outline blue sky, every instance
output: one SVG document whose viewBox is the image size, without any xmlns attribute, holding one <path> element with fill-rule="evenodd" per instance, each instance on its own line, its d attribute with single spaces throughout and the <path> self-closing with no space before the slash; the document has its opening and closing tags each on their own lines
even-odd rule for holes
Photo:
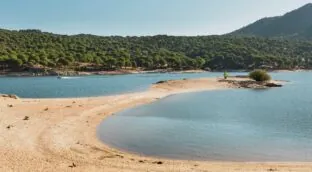
<svg viewBox="0 0 312 172">
<path fill-rule="evenodd" d="M 0 7 L 0 27 L 10 29 L 19 29 L 34 28 L 56 33 L 71 34 L 86 33 L 100 35 L 154 35 L 158 34 L 179 35 L 199 35 L 222 34 L 232 31 L 263 17 L 270 16 L 281 15 L 289 11 L 299 7 L 307 3 L 312 3 L 312 0 L 2 0 Z"/>
</svg>

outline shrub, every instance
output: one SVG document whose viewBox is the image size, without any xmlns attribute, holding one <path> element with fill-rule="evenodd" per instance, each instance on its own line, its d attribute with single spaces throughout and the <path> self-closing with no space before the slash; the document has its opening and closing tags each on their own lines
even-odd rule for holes
<svg viewBox="0 0 312 172">
<path fill-rule="evenodd" d="M 271 80 L 271 77 L 266 71 L 262 70 L 256 70 L 249 73 L 249 78 L 250 78 L 256 81 L 266 81 Z"/>
<path fill-rule="evenodd" d="M 230 76 L 229 75 L 225 70 L 224 75 L 224 79 L 226 79 Z"/>
</svg>

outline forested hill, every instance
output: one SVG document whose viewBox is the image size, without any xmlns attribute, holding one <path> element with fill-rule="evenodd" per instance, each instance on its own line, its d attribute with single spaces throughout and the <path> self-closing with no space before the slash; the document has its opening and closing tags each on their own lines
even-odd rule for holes
<svg viewBox="0 0 312 172">
<path fill-rule="evenodd" d="M 105 37 L 90 35 L 80 35 L 68 36 L 42 32 L 38 30 L 24 30 L 18 31 L 0 30 L 0 71 L 21 70 L 36 66 L 43 68 L 50 68 L 54 69 L 58 68 L 80 70 L 113 70 L 123 68 L 161 69 L 170 68 L 177 70 L 188 69 L 209 68 L 214 70 L 267 68 L 276 69 L 312 68 L 312 42 L 303 42 L 250 37 L 246 38 L 242 37 L 222 36 L 201 36 L 193 37 L 167 36 L 161 35 L 157 36 L 135 37 L 119 37 L 117 36 Z"/>
<path fill-rule="evenodd" d="M 312 40 L 312 3 L 310 3 L 300 8 L 290 12 L 282 16 L 266 18 L 261 19 L 243 28 L 233 32 L 232 35 L 257 36 L 281 38 L 294 39 L 304 39 L 308 40 L 308 39 Z"/>
</svg>

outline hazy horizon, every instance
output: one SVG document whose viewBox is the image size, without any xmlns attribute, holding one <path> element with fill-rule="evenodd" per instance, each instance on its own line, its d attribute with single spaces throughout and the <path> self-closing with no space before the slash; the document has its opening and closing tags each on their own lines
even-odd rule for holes
<svg viewBox="0 0 312 172">
<path fill-rule="evenodd" d="M 26 3 L 21 0 L 10 0 L 3 3 L 0 7 L 0 13 L 2 17 L 0 18 L 1 28 L 13 30 L 28 29 L 39 29 L 46 32 L 71 35 L 80 34 L 88 34 L 106 36 L 114 35 L 125 36 L 173 35 L 178 36 L 217 35 L 228 33 L 254 22 L 259 19 L 265 17 L 279 16 L 298 8 L 308 3 L 312 3 L 312 0 L 274 0 L 274 2 L 267 0 L 258 1 L 242 0 L 231 1 L 223 0 L 213 0 L 209 1 L 203 0 L 172 0 L 168 2 L 165 0 L 133 0 L 129 1 L 123 0 L 92 0 L 88 1 L 84 0 L 68 0 L 64 2 L 61 0 L 48 1 L 36 0 L 30 0 Z"/>
</svg>

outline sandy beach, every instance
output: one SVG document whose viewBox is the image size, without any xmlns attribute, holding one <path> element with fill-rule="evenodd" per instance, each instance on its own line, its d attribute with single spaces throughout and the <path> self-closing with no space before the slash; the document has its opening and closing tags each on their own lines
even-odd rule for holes
<svg viewBox="0 0 312 172">
<path fill-rule="evenodd" d="M 195 79 L 171 81 L 151 86 L 149 90 L 142 92 L 111 96 L 83 98 L 49 99 L 17 99 L 6 97 L 0 97 L 0 171 L 8 172 L 13 171 L 89 171 L 121 172 L 172 171 L 186 172 L 193 171 L 211 171 L 215 172 L 236 171 L 312 171 L 312 163 L 287 162 L 283 163 L 243 162 L 205 162 L 171 160 L 151 158 L 127 153 L 109 147 L 99 141 L 96 135 L 96 128 L 106 117 L 124 109 L 152 102 L 170 95 L 186 92 L 235 88 L 236 87 L 226 82 L 220 82 L 215 78 L 207 79 Z"/>
</svg>

